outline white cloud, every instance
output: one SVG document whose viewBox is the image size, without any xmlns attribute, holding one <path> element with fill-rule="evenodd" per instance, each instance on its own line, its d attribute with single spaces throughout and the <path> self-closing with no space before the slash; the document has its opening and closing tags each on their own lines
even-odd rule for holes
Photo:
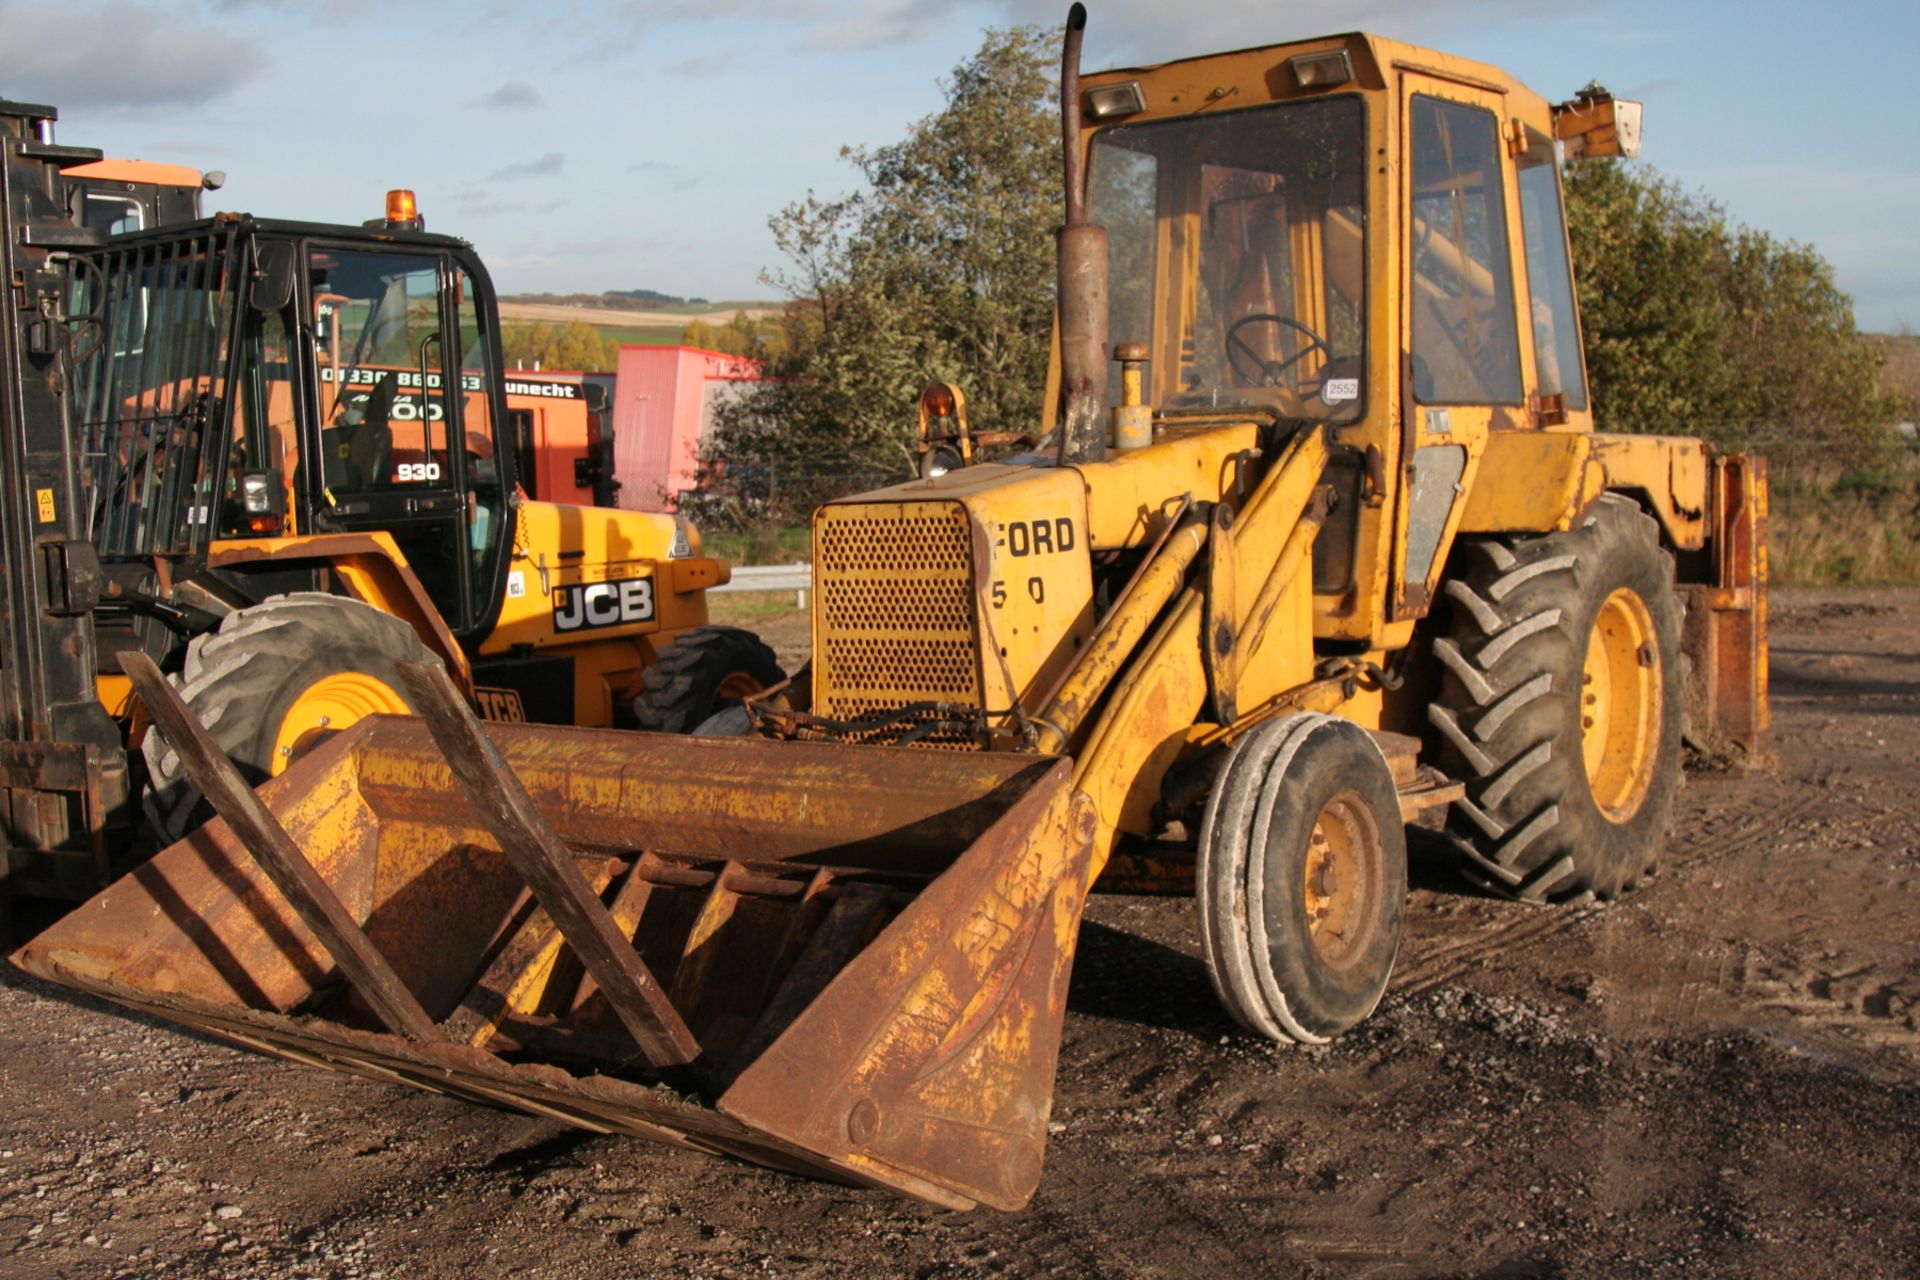
<svg viewBox="0 0 1920 1280">
<path fill-rule="evenodd" d="M 57 107 L 129 111 L 155 107 L 202 104 L 226 95 L 270 65 L 261 45 L 216 26 L 202 25 L 185 16 L 127 0 L 109 0 L 105 3 L 0 5 L 0 78 L 11 96 L 50 102 Z"/>
<path fill-rule="evenodd" d="M 973 42 L 967 22 L 956 19 L 956 12 L 967 7 L 961 0 L 858 0 L 833 6 L 833 12 L 807 23 L 806 45 L 822 49 L 857 49 L 911 43 L 945 32 L 961 31 L 969 35 L 965 48 L 956 50 L 956 58 L 971 50 Z"/>
<path fill-rule="evenodd" d="M 1297 0 L 1282 6 L 1238 0 L 1206 0 L 1172 5 L 1162 0 L 1097 0 L 1089 6 L 1085 59 L 1088 70 L 1121 63 L 1155 62 L 1357 30 L 1419 42 L 1433 39 L 1466 23 L 1489 26 L 1507 16 L 1549 16 L 1558 19 L 1591 5 L 1592 0 Z M 1066 9 L 1058 0 L 992 0 L 990 8 L 999 12 L 1006 23 L 1031 23 L 1055 30 L 1063 29 Z"/>
<path fill-rule="evenodd" d="M 1124 62 L 1157 61 L 1354 30 L 1369 30 L 1415 40 L 1431 39 L 1466 23 L 1486 24 L 1530 16 L 1562 18 L 1594 5 L 1594 0 L 1298 0 L 1283 7 L 1237 0 L 1198 0 L 1170 5 L 1164 0 L 1093 0 L 1087 32 L 1088 68 Z M 869 48 L 944 39 L 954 44 L 954 61 L 971 51 L 980 25 L 1010 26 L 1032 24 L 1051 30 L 1063 29 L 1067 6 L 1060 0 L 794 0 L 774 8 L 751 0 L 582 0 L 574 11 L 590 21 L 617 20 L 637 30 L 664 23 L 747 20 L 762 25 L 798 28 L 803 46 L 816 49 Z"/>
<path fill-rule="evenodd" d="M 563 152 L 549 152 L 535 160 L 510 164 L 489 175 L 489 181 L 510 181 L 524 178 L 558 176 L 563 172 L 565 157 Z"/>
<path fill-rule="evenodd" d="M 476 105 L 496 109 L 522 109 L 542 105 L 541 95 L 535 87 L 523 81 L 509 81 L 497 89 L 477 100 Z"/>
<path fill-rule="evenodd" d="M 668 73 L 696 78 L 712 77 L 724 71 L 734 60 L 734 54 L 730 51 L 693 57 L 676 62 L 664 68 Z"/>
</svg>

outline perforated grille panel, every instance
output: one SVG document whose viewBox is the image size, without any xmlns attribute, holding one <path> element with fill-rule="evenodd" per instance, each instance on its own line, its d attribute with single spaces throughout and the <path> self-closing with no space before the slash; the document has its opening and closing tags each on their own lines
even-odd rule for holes
<svg viewBox="0 0 1920 1280">
<path fill-rule="evenodd" d="M 894 710 L 912 702 L 933 701 L 979 705 L 979 677 L 974 625 L 971 528 L 964 508 L 956 503 L 884 504 L 823 507 L 816 516 L 815 586 L 819 596 L 815 653 L 815 696 L 818 713 L 839 720 Z"/>
</svg>

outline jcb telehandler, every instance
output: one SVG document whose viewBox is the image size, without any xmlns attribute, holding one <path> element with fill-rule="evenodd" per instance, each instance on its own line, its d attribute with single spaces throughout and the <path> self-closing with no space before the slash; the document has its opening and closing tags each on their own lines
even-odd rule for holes
<svg viewBox="0 0 1920 1280">
<path fill-rule="evenodd" d="M 1408 821 L 1444 823 L 1487 888 L 1531 901 L 1609 898 L 1633 885 L 1661 851 L 1688 735 L 1758 752 L 1765 744 L 1764 472 L 1756 459 L 1715 456 L 1698 440 L 1593 431 L 1560 197 L 1558 152 L 1626 150 L 1635 113 L 1597 94 L 1556 107 L 1495 68 L 1357 33 L 1078 78 L 1079 5 L 1073 6 L 1062 81 L 1068 225 L 1061 233 L 1057 405 L 1036 452 L 826 504 L 818 512 L 810 678 L 746 703 L 759 735 L 687 741 L 472 723 L 451 691 L 416 669 L 426 720 L 372 719 L 320 747 L 256 796 L 230 785 L 202 841 L 168 850 L 17 957 L 33 971 L 277 1052 L 617 1130 L 896 1189 L 948 1205 L 1020 1206 L 1039 1178 L 1068 976 L 1085 895 L 1096 880 L 1192 884 L 1208 971 L 1233 1018 L 1275 1040 L 1321 1042 L 1365 1018 L 1386 990 L 1402 931 Z M 953 416 L 965 402 L 938 388 L 929 415 Z M 217 787 L 218 749 L 194 754 Z"/>
<path fill-rule="evenodd" d="M 185 699 L 254 780 L 276 774 L 312 743 L 370 713 L 408 710 L 398 665 L 432 654 L 487 719 L 691 729 L 721 699 L 752 693 L 781 678 L 770 651 L 746 632 L 708 626 L 703 589 L 726 581 L 727 566 L 701 554 L 691 527 L 668 517 L 524 501 L 516 490 L 491 284 L 466 242 L 426 233 L 404 192 L 381 222 L 354 228 L 197 214 L 198 172 L 102 161 L 97 151 L 54 143 L 51 107 L 0 103 L 5 274 L 13 302 L 0 326 L 4 620 L 0 749 L 7 806 L 0 890 L 73 899 L 101 887 L 134 850 L 131 758 L 146 722 L 115 655 L 143 651 L 174 673 Z M 162 735 L 145 736 L 146 813 L 165 844 L 184 834 L 201 814 L 198 794 Z"/>
</svg>

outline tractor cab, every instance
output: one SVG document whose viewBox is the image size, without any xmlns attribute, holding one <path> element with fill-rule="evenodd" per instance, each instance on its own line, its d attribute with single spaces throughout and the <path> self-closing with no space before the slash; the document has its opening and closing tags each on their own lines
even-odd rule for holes
<svg viewBox="0 0 1920 1280">
<path fill-rule="evenodd" d="M 1558 107 L 1494 67 L 1371 36 L 1351 34 L 1087 76 L 1079 103 L 1088 223 L 1105 230 L 1106 326 L 1115 356 L 1138 353 L 1146 373 L 1113 380 L 1105 404 L 1121 407 L 1123 387 L 1138 386 L 1134 412 L 1151 415 L 1160 438 L 1225 414 L 1261 419 L 1282 436 L 1318 426 L 1326 432 L 1334 512 L 1314 548 L 1317 636 L 1396 647 L 1433 605 L 1447 548 L 1457 535 L 1510 518 L 1512 511 L 1481 510 L 1479 472 L 1530 468 L 1562 446 L 1541 443 L 1542 430 L 1593 431 L 1559 187 L 1558 154 L 1623 155 L 1637 147 L 1637 107 L 1594 90 Z M 1157 438 L 1145 432 L 1114 438 L 1121 451 Z M 1541 504 L 1565 505 L 1576 496 L 1540 489 Z"/>
<path fill-rule="evenodd" d="M 466 241 L 425 232 L 411 201 L 396 200 L 384 220 L 352 228 L 230 215 L 112 238 L 77 274 L 76 434 L 83 450 L 89 537 L 113 586 L 101 611 L 106 653 L 136 647 L 163 661 L 248 609 L 291 593 L 343 594 L 403 620 L 493 718 L 610 726 L 668 710 L 695 723 L 733 675 L 760 689 L 776 668 L 770 652 L 748 635 L 709 627 L 703 591 L 725 581 L 726 566 L 700 554 L 695 531 L 670 515 L 527 501 L 519 486 L 505 383 L 497 364 L 497 303 L 486 271 Z M 645 674 L 670 647 L 704 673 L 688 687 Z M 408 704 L 393 683 L 367 706 L 388 709 Z"/>
<path fill-rule="evenodd" d="M 216 541 L 228 557 L 296 535 L 387 533 L 456 639 L 484 635 L 499 610 L 513 482 L 511 450 L 498 448 L 497 431 L 505 418 L 500 379 L 494 375 L 491 285 L 466 242 L 412 231 L 375 231 L 224 216 L 112 240 L 83 281 L 82 311 L 97 325 L 98 339 L 80 362 L 80 426 L 93 467 L 93 526 L 103 559 L 148 563 L 157 555 L 192 573 Z"/>
</svg>

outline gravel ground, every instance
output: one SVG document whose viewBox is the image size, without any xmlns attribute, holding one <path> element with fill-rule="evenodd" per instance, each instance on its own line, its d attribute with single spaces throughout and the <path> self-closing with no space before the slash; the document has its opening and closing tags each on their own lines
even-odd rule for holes
<svg viewBox="0 0 1920 1280">
<path fill-rule="evenodd" d="M 1620 904 L 1537 910 L 1476 897 L 1423 860 L 1395 985 L 1376 1017 L 1329 1048 L 1285 1050 L 1240 1034 L 1217 1009 L 1200 961 L 1191 901 L 1099 896 L 1089 910 L 1066 1023 L 1047 1172 L 1032 1206 L 1017 1214 L 957 1214 L 266 1059 L 95 1004 L 7 970 L 0 982 L 0 1272 L 8 1277 L 961 1276 L 1914 1276 L 1920 1272 L 1920 913 L 1915 881 L 1920 865 L 1920 590 L 1777 592 L 1773 638 L 1777 771 L 1693 776 L 1662 872 Z"/>
</svg>

